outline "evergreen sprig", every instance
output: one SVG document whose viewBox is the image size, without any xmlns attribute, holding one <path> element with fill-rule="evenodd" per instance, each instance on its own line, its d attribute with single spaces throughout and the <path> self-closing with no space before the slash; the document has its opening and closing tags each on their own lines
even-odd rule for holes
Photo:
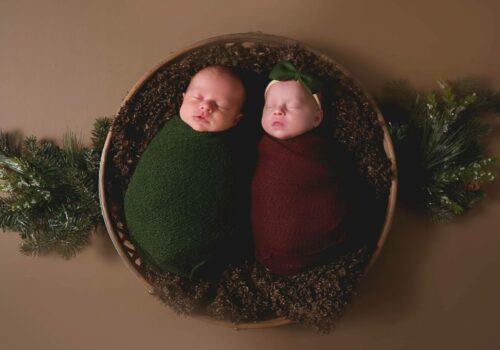
<svg viewBox="0 0 500 350">
<path fill-rule="evenodd" d="M 111 122 L 110 118 L 100 118 L 95 121 L 92 137 L 92 148 L 82 147 L 73 133 L 64 134 L 62 148 L 50 141 L 40 141 L 34 136 L 26 137 L 21 145 L 15 145 L 11 137 L 7 134 L 0 131 L 0 226 L 4 231 L 8 229 L 19 232 L 22 239 L 20 251 L 28 255 L 40 255 L 55 252 L 66 258 L 72 257 L 88 243 L 90 235 L 101 221 L 98 193 L 98 173 L 101 150 Z"/>
<path fill-rule="evenodd" d="M 500 94 L 466 79 L 453 82 L 438 82 L 439 90 L 433 91 L 426 95 L 418 92 L 404 82 L 394 82 L 387 86 L 378 102 L 384 115 L 388 121 L 389 128 L 394 144 L 397 156 L 401 198 L 410 204 L 426 211 L 437 222 L 446 222 L 454 217 L 462 214 L 484 196 L 482 184 L 494 180 L 496 175 L 492 168 L 496 158 L 487 157 L 480 143 L 481 138 L 490 130 L 482 117 L 487 114 L 500 115 Z"/>
</svg>

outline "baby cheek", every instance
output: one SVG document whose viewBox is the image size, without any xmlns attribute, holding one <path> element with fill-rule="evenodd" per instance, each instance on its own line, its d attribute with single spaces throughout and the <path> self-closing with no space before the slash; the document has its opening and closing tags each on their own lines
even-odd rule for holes
<svg viewBox="0 0 500 350">
<path fill-rule="evenodd" d="M 185 113 L 186 114 L 192 114 L 195 109 L 195 105 L 192 101 L 188 101 L 184 100 L 182 104 L 181 103 L 180 111 Z"/>
<path fill-rule="evenodd" d="M 185 112 L 185 103 L 183 102 L 180 107 L 179 110 L 179 114 L 182 116 L 184 116 Z"/>
<path fill-rule="evenodd" d="M 272 111 L 268 110 L 264 110 L 262 118 L 264 120 L 269 120 L 272 116 Z"/>
</svg>

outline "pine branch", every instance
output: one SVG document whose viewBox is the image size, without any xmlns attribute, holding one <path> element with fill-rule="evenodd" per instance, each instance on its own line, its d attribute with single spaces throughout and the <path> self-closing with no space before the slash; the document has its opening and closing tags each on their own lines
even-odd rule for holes
<svg viewBox="0 0 500 350">
<path fill-rule="evenodd" d="M 500 92 L 491 88 L 490 83 L 484 79 L 471 77 L 467 77 L 463 78 L 448 82 L 457 97 L 462 98 L 473 93 L 476 93 L 477 99 L 475 103 L 467 110 L 467 114 L 473 117 L 481 116 L 485 114 L 492 114 L 500 116 Z"/>
<path fill-rule="evenodd" d="M 4 230 L 18 231 L 22 240 L 20 251 L 29 255 L 42 255 L 54 252 L 69 259 L 88 244 L 90 235 L 102 221 L 99 204 L 98 191 L 98 176 L 99 160 L 102 148 L 96 149 L 83 147 L 71 131 L 63 136 L 62 148 L 49 141 L 40 141 L 34 136 L 25 138 L 20 149 L 12 149 L 8 135 L 0 131 L 0 193 L 0 227 Z M 100 147 L 112 120 L 106 118 L 96 121 L 92 143 Z"/>
<path fill-rule="evenodd" d="M 397 88 L 398 84 L 384 90 L 386 94 L 379 98 L 382 112 L 387 114 L 388 124 L 397 155 L 401 198 L 411 205 L 424 210 L 436 221 L 444 222 L 464 213 L 484 196 L 484 192 L 481 188 L 481 184 L 494 180 L 496 175 L 492 169 L 494 159 L 485 156 L 480 140 L 489 130 L 489 126 L 480 118 L 488 114 L 500 115 L 500 94 L 488 88 L 479 88 L 478 84 L 471 84 L 471 80 L 462 80 L 450 83 L 438 82 L 440 89 L 425 95 L 409 87 Z M 393 114 L 397 110 L 399 114 Z"/>
<path fill-rule="evenodd" d="M 92 136 L 92 148 L 95 150 L 100 151 L 103 149 L 106 138 L 112 122 L 112 119 L 104 117 L 102 118 L 98 118 L 95 122 L 93 127 Z"/>
</svg>

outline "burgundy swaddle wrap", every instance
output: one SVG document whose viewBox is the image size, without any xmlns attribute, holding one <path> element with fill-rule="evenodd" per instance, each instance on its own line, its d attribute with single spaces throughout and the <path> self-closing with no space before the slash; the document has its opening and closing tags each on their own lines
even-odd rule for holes
<svg viewBox="0 0 500 350">
<path fill-rule="evenodd" d="M 265 134 L 258 145 L 258 161 L 252 184 L 251 218 L 256 252 L 256 259 L 270 271 L 278 274 L 287 275 L 294 274 L 332 259 L 338 246 L 347 238 L 338 227 L 350 209 L 350 205 L 340 188 L 338 170 L 341 165 L 337 163 L 332 145 L 324 138 L 314 132 L 309 132 L 288 140 L 280 140 Z"/>
</svg>

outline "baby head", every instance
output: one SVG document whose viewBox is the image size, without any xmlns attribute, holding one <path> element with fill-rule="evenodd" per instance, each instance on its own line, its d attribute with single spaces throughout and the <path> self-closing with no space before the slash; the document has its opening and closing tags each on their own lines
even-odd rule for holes
<svg viewBox="0 0 500 350">
<path fill-rule="evenodd" d="M 323 112 L 318 95 L 319 86 L 319 82 L 310 76 L 297 72 L 291 63 L 287 61 L 282 61 L 276 65 L 269 75 L 272 80 L 267 87 L 265 93 L 265 103 L 261 121 L 263 129 L 270 135 L 279 139 L 289 139 L 305 133 L 317 127 L 321 122 L 323 118 Z"/>
<path fill-rule="evenodd" d="M 183 94 L 183 101 L 179 113 L 181 119 L 193 129 L 200 132 L 214 132 L 226 130 L 236 125 L 241 117 L 241 110 L 245 97 L 245 92 L 243 84 L 240 78 L 229 68 L 221 66 L 210 66 L 201 70 L 193 76 L 187 89 Z"/>
</svg>

